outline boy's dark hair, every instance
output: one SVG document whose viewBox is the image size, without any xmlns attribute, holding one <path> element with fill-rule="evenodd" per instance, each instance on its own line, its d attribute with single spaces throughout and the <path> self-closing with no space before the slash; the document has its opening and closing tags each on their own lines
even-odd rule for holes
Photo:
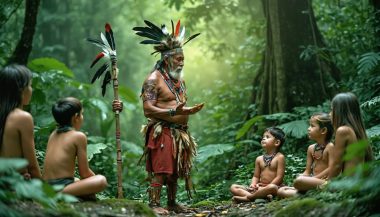
<svg viewBox="0 0 380 217">
<path fill-rule="evenodd" d="M 76 114 L 79 114 L 82 109 L 82 105 L 80 101 L 77 99 L 73 97 L 68 97 L 58 100 L 52 107 L 52 113 L 54 118 L 58 125 L 58 129 L 63 128 L 71 127 L 71 121 L 72 117 Z"/>
<path fill-rule="evenodd" d="M 329 114 L 322 112 L 318 112 L 320 113 L 315 113 L 310 117 L 313 118 L 314 118 L 317 122 L 320 128 L 326 128 L 327 130 L 326 137 L 326 141 L 324 142 L 329 142 L 331 139 L 333 135 L 334 131 L 334 129 L 332 125 L 331 118 Z"/>
<path fill-rule="evenodd" d="M 285 142 L 285 134 L 282 129 L 281 129 L 277 127 L 270 127 L 266 129 L 265 132 L 269 132 L 272 135 L 277 139 L 280 140 L 280 144 L 278 148 L 278 150 L 280 149 Z"/>
</svg>

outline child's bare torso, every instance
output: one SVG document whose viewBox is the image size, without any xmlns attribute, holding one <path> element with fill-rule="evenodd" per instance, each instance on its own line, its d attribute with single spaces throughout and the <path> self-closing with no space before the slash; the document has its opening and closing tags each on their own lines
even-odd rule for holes
<svg viewBox="0 0 380 217">
<path fill-rule="evenodd" d="M 275 179 L 277 175 L 278 163 L 278 157 L 283 154 L 280 153 L 277 153 L 275 157 L 272 160 L 269 165 L 266 166 L 262 155 L 259 158 L 260 176 L 259 182 L 260 184 L 265 185 L 269 184 Z"/>
<path fill-rule="evenodd" d="M 313 154 L 312 153 L 313 158 L 313 162 L 311 166 L 311 170 L 314 177 L 315 176 L 319 174 L 327 168 L 328 168 L 328 164 L 329 156 L 330 153 L 332 148 L 333 148 L 333 144 L 332 143 L 328 143 L 324 149 L 325 150 L 319 150 L 315 151 L 313 150 Z M 314 149 L 315 143 L 313 146 L 312 144 L 312 150 L 313 148 Z"/>
</svg>

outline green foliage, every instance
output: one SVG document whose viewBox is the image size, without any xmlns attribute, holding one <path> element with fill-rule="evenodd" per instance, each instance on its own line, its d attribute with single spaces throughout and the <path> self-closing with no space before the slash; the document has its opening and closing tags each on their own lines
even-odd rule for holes
<svg viewBox="0 0 380 217">
<path fill-rule="evenodd" d="M 359 59 L 358 72 L 359 75 L 368 73 L 369 72 L 374 70 L 376 66 L 380 65 L 379 64 L 380 58 L 380 53 L 370 52 L 362 55 L 361 54 L 361 59 Z"/>
<path fill-rule="evenodd" d="M 359 157 L 363 157 L 365 154 L 367 148 L 369 144 L 368 145 L 368 141 L 364 140 L 358 142 L 357 143 L 351 144 L 347 146 L 346 151 L 343 157 L 343 160 L 346 161 L 352 160 L 354 158 Z"/>
<path fill-rule="evenodd" d="M 259 121 L 262 121 L 263 117 L 264 116 L 256 116 L 252 118 L 244 123 L 244 124 L 238 131 L 236 137 L 236 139 L 240 139 L 241 137 L 245 135 L 252 126 L 253 125 Z"/>
<path fill-rule="evenodd" d="M 60 193 L 56 193 L 55 189 L 51 186 L 37 179 L 32 179 L 29 181 L 24 180 L 23 176 L 21 176 L 16 170 L 23 168 L 27 165 L 27 161 L 24 159 L 8 159 L 0 158 L 0 200 L 1 203 L 11 203 L 17 200 L 26 199 L 31 199 L 36 201 L 46 208 L 57 208 L 57 201 L 64 201 L 69 202 L 78 201 L 74 196 L 67 195 Z"/>
<path fill-rule="evenodd" d="M 376 137 L 380 137 L 380 125 L 378 125 L 371 127 L 372 128 L 366 130 L 367 136 L 371 138 Z"/>
<path fill-rule="evenodd" d="M 72 78 L 74 77 L 74 73 L 63 63 L 55 59 L 51 58 L 39 58 L 33 60 L 28 63 L 28 68 L 29 68 L 34 71 L 41 72 L 46 72 L 51 70 L 55 71 L 62 72 L 62 74 L 68 77 Z"/>
<path fill-rule="evenodd" d="M 231 144 L 208 144 L 210 145 L 203 146 L 198 149 L 198 154 L 197 159 L 198 163 L 202 163 L 212 156 L 213 157 L 221 157 L 218 155 L 222 155 L 225 152 L 227 152 L 233 149 L 233 145 Z"/>
<path fill-rule="evenodd" d="M 305 215 L 309 213 L 313 210 L 315 209 L 319 209 L 323 207 L 323 204 L 319 201 L 311 198 L 307 198 L 297 201 L 296 203 L 292 203 L 292 204 L 277 212 L 275 216 L 278 217 L 286 216 Z"/>
<path fill-rule="evenodd" d="M 290 135 L 291 136 L 299 139 L 304 137 L 307 136 L 307 132 L 308 131 L 304 130 L 308 128 L 308 122 L 305 120 L 296 120 L 277 126 L 282 129 L 286 135 Z"/>
</svg>

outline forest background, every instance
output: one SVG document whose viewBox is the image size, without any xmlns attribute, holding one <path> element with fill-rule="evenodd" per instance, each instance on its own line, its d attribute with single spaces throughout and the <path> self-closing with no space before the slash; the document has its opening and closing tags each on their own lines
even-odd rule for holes
<svg viewBox="0 0 380 217">
<path fill-rule="evenodd" d="M 110 185 L 98 198 L 114 198 L 117 192 L 116 157 L 114 133 L 114 117 L 111 106 L 113 97 L 110 85 L 105 96 L 101 96 L 101 82 L 89 83 L 96 70 L 88 68 L 98 49 L 87 42 L 84 38 L 98 36 L 107 22 L 112 25 L 117 47 L 120 91 L 121 99 L 124 103 L 124 111 L 120 113 L 123 167 L 123 186 L 125 198 L 146 201 L 147 184 L 144 163 L 137 165 L 143 151 L 144 141 L 139 129 L 146 121 L 139 96 L 142 83 L 160 56 L 151 56 L 152 47 L 139 44 L 141 40 L 131 29 L 136 26 L 142 26 L 144 19 L 169 26 L 171 18 L 175 23 L 179 18 L 186 27 L 188 35 L 201 32 L 199 37 L 185 46 L 185 78 L 189 96 L 188 105 L 205 102 L 204 110 L 190 118 L 190 130 L 198 142 L 198 154 L 192 176 L 197 192 L 189 202 L 181 181 L 178 196 L 181 202 L 191 204 L 201 201 L 221 201 L 230 199 L 229 186 L 234 183 L 248 184 L 253 172 L 254 159 L 263 153 L 260 142 L 264 128 L 275 125 L 280 127 L 287 133 L 287 141 L 281 150 L 286 156 L 285 184 L 290 185 L 295 176 L 304 170 L 307 146 L 313 143 L 307 138 L 308 119 L 315 112 L 330 112 L 330 101 L 336 92 L 354 92 L 360 100 L 368 136 L 373 147 L 376 161 L 368 164 L 356 180 L 346 180 L 346 190 L 356 188 L 363 183 L 363 177 L 378 177 L 379 171 L 378 163 L 380 146 L 380 41 L 379 4 L 375 1 L 340 0 L 336 1 L 320 0 L 265 1 L 253 0 L 168 0 L 154 1 L 138 0 L 91 1 L 83 0 L 40 0 L 39 5 L 31 52 L 27 55 L 26 64 L 34 71 L 32 101 L 27 110 L 33 115 L 35 123 L 35 139 L 39 164 L 43 163 L 48 136 L 55 126 L 50 110 L 53 103 L 59 98 L 73 96 L 82 100 L 84 107 L 84 124 L 82 129 L 88 136 L 88 156 L 91 168 L 97 173 L 105 175 Z M 16 48 L 24 28 L 26 1 L 18 0 L 2 0 L 0 8 L 0 65 L 3 66 L 19 57 Z M 375 181 L 364 187 L 367 191 L 380 182 Z M 356 145 L 350 152 L 357 153 L 361 148 Z M 356 189 L 353 194 L 359 194 L 364 189 Z M 282 61 L 284 69 L 278 69 Z M 279 53 L 279 47 L 286 51 Z"/>
</svg>

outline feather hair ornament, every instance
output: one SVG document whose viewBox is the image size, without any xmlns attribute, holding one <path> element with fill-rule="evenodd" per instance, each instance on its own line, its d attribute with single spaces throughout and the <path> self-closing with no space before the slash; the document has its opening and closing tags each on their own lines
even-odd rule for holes
<svg viewBox="0 0 380 217">
<path fill-rule="evenodd" d="M 116 59 L 116 49 L 115 42 L 112 29 L 110 24 L 106 23 L 105 26 L 105 33 L 104 35 L 101 31 L 100 35 L 100 39 L 102 40 L 97 39 L 87 38 L 87 41 L 101 48 L 103 51 L 97 54 L 90 67 L 91 68 L 98 63 L 100 59 L 104 58 L 108 60 L 115 61 Z M 91 78 L 91 83 L 94 83 L 98 78 L 99 80 L 104 73 L 105 73 L 102 84 L 101 89 L 102 87 L 102 95 L 104 96 L 106 92 L 106 88 L 109 83 L 110 85 L 111 77 L 112 79 L 111 72 L 111 65 L 107 62 L 102 65 L 95 73 L 92 79 Z"/>
<path fill-rule="evenodd" d="M 171 51 L 175 52 L 179 47 L 179 51 L 187 43 L 193 39 L 200 35 L 200 33 L 195 34 L 190 36 L 189 38 L 185 39 L 185 26 L 181 26 L 180 20 L 179 19 L 174 29 L 174 24 L 171 19 L 171 24 L 172 30 L 170 34 L 165 24 L 161 24 L 161 28 L 151 22 L 147 20 L 143 20 L 147 27 L 134 27 L 133 30 L 136 31 L 136 34 L 147 39 L 140 42 L 142 44 L 150 44 L 154 45 L 154 50 L 155 50 L 152 54 L 158 53 L 165 54 L 171 54 Z"/>
</svg>

